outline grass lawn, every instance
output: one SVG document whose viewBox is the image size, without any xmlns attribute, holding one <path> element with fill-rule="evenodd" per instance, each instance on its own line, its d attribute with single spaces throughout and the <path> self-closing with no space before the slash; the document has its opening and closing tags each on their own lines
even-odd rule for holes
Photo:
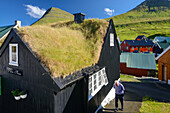
<svg viewBox="0 0 170 113">
<path fill-rule="evenodd" d="M 124 75 L 120 74 L 120 81 L 135 82 L 141 82 L 133 77 L 135 76 L 128 75 Z"/>
<path fill-rule="evenodd" d="M 143 98 L 142 106 L 140 110 L 141 113 L 170 113 L 170 103 L 158 102 L 154 100 L 147 96 Z"/>
</svg>

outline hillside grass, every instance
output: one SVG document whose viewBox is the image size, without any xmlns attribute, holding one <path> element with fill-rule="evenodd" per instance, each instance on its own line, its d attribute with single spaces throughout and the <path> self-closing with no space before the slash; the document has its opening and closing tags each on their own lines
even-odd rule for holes
<svg viewBox="0 0 170 113">
<path fill-rule="evenodd" d="M 39 20 L 32 24 L 33 25 L 42 25 L 54 23 L 62 21 L 71 21 L 72 20 L 73 22 L 74 16 L 73 15 L 65 11 L 58 8 L 53 7 L 49 9 L 48 9 L 45 14 L 44 14 L 42 18 L 39 19 Z"/>
<path fill-rule="evenodd" d="M 151 98 L 147 96 L 146 95 L 143 99 L 142 104 L 140 111 L 142 113 L 170 113 L 170 103 L 159 102 L 155 100 L 154 100 Z"/>
<path fill-rule="evenodd" d="M 135 8 L 123 14 L 108 18 L 104 19 L 108 21 L 112 18 L 116 26 L 116 30 L 118 35 L 119 36 L 121 41 L 126 40 L 133 40 L 139 35 L 144 35 L 152 39 L 156 36 L 166 36 L 170 37 L 170 2 L 167 0 L 147 0 L 143 2 Z"/>
<path fill-rule="evenodd" d="M 155 38 L 155 36 L 165 36 L 170 37 L 170 18 L 169 20 L 157 21 L 143 22 L 130 24 L 116 25 L 116 28 L 117 34 L 120 38 L 121 41 L 126 40 L 133 40 L 139 35 L 144 35 L 151 39 Z"/>
<path fill-rule="evenodd" d="M 138 80 L 133 77 L 135 76 L 127 75 L 120 74 L 120 81 L 131 82 L 142 82 Z"/>
<path fill-rule="evenodd" d="M 97 62 L 100 54 L 101 48 L 103 42 L 104 34 L 106 31 L 107 27 L 103 27 L 103 25 L 108 26 L 108 22 L 101 20 L 97 20 L 91 19 L 93 20 L 86 20 L 84 23 L 80 24 L 75 24 L 71 22 L 71 24 L 67 25 L 67 23 L 60 23 L 60 25 L 57 24 L 48 26 L 49 25 L 37 25 L 26 27 L 19 29 L 19 33 L 22 37 L 25 42 L 27 42 L 32 49 L 41 60 L 44 65 L 45 63 L 46 67 L 48 67 L 51 72 L 55 77 L 62 76 L 64 77 L 70 73 L 83 68 L 84 67 L 89 66 Z M 61 28 L 61 24 L 63 25 Z"/>
</svg>

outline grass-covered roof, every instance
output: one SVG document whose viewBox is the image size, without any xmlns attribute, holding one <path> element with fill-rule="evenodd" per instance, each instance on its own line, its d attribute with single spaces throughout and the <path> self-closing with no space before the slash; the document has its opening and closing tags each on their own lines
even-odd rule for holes
<svg viewBox="0 0 170 113">
<path fill-rule="evenodd" d="M 94 19 L 89 19 L 80 24 L 76 24 L 73 22 L 62 22 L 54 24 L 48 25 L 37 25 L 26 27 L 21 28 L 19 29 L 19 33 L 24 41 L 27 42 L 32 49 L 33 53 L 34 51 L 40 60 L 41 59 L 42 63 L 46 65 L 49 69 L 51 71 L 52 75 L 56 77 L 61 76 L 65 76 L 71 73 L 84 67 L 88 66 L 97 62 L 99 57 L 104 36 L 105 36 L 107 28 L 109 23 L 104 20 Z"/>
</svg>

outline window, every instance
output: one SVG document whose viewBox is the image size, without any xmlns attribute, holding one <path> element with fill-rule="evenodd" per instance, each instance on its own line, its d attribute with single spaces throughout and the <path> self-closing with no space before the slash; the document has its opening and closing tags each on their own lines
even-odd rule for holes
<svg viewBox="0 0 170 113">
<path fill-rule="evenodd" d="M 90 76 L 89 79 L 89 96 L 92 92 L 92 76 Z"/>
<path fill-rule="evenodd" d="M 125 40 L 124 43 L 125 45 Z"/>
<path fill-rule="evenodd" d="M 128 46 L 126 48 L 128 51 Z"/>
<path fill-rule="evenodd" d="M 107 74 L 106 76 L 105 68 L 104 68 L 99 71 L 90 76 L 89 77 L 88 91 L 89 90 L 88 92 L 89 96 L 89 101 L 96 93 L 97 95 L 97 93 L 105 84 L 105 87 L 108 83 Z"/>
<path fill-rule="evenodd" d="M 132 50 L 134 50 L 134 47 L 132 47 Z"/>
<path fill-rule="evenodd" d="M 9 44 L 9 65 L 19 66 L 18 65 L 18 44 Z"/>
<path fill-rule="evenodd" d="M 112 33 L 110 33 L 110 46 L 114 46 L 114 34 Z"/>
<path fill-rule="evenodd" d="M 105 68 L 104 69 L 103 67 L 102 72 L 104 79 L 104 85 L 106 86 L 108 84 L 108 80 L 106 75 Z"/>
</svg>

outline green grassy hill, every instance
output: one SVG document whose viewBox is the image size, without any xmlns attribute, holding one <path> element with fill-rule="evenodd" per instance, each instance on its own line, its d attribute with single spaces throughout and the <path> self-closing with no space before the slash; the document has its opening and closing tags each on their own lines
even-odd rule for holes
<svg viewBox="0 0 170 113">
<path fill-rule="evenodd" d="M 153 37 L 158 35 L 165 36 L 170 36 L 170 1 L 166 0 L 145 0 L 144 2 L 139 5 L 135 8 L 126 13 L 109 18 L 105 19 L 108 20 L 113 19 L 116 26 L 117 33 L 121 40 L 130 39 L 134 39 L 139 35 L 145 35 L 150 38 L 155 38 Z"/>
<path fill-rule="evenodd" d="M 114 19 L 115 23 L 117 24 L 121 24 L 134 23 L 148 21 L 157 21 L 170 19 L 170 1 L 166 0 L 145 0 L 145 1 L 133 9 L 126 13 L 119 15 L 109 18 L 105 19 L 107 20 Z"/>
<path fill-rule="evenodd" d="M 74 19 L 74 16 L 71 14 L 65 11 L 58 8 L 53 7 L 49 9 L 48 9 L 44 15 L 39 20 L 32 24 L 33 25 L 39 25 L 44 24 L 55 23 L 61 21 L 69 21 Z"/>
</svg>

